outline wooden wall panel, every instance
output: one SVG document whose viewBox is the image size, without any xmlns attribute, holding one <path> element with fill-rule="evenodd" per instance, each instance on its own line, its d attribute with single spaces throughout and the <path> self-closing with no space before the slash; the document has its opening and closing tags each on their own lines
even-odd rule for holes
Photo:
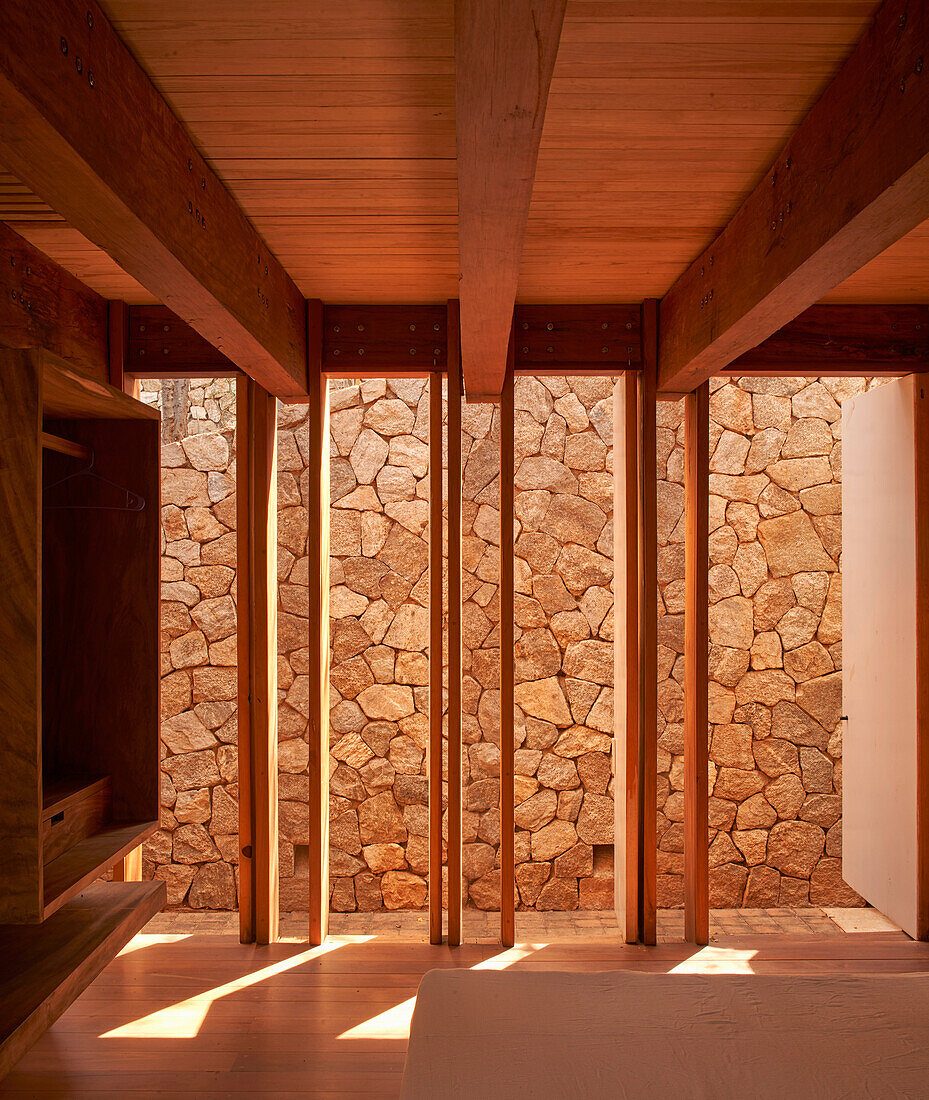
<svg viewBox="0 0 929 1100">
<path fill-rule="evenodd" d="M 40 574 L 42 453 L 40 443 L 42 416 L 41 371 L 34 369 L 29 352 L 0 350 L 0 574 L 3 578 L 4 597 L 0 603 L 0 647 L 7 658 L 0 663 L 0 878 L 3 883 L 3 921 L 35 921 L 41 919 L 43 904 L 41 833 L 42 798 L 41 749 L 41 578 Z M 32 739 L 36 747 L 32 755 L 21 751 Z"/>
<path fill-rule="evenodd" d="M 708 671 L 709 469 L 709 384 L 705 383 L 685 399 L 685 624 L 684 863 L 685 940 L 705 945 L 709 939 L 708 794 Z"/>
<path fill-rule="evenodd" d="M 237 385 L 237 465 L 238 685 L 240 828 L 240 937 L 243 942 L 274 943 L 278 932 L 277 677 L 277 516 L 276 399 L 252 380 L 243 378 Z"/>
</svg>

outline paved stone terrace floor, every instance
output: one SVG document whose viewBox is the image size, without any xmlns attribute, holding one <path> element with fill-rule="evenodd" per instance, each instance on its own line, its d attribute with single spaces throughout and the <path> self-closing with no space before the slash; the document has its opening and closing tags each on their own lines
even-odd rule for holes
<svg viewBox="0 0 929 1100">
<path fill-rule="evenodd" d="M 899 930 L 880 913 L 870 908 L 831 909 L 810 908 L 711 910 L 710 932 L 711 942 L 723 937 L 778 933 L 796 935 L 842 936 L 851 932 L 882 932 Z M 573 912 L 518 912 L 515 919 L 518 942 L 620 941 L 614 911 L 577 911 Z M 375 936 L 391 942 L 424 943 L 428 941 L 428 914 L 421 911 L 332 914 L 330 918 L 330 936 Z M 197 912 L 178 910 L 161 913 L 145 928 L 147 933 L 232 934 L 238 932 L 238 918 L 235 912 Z M 462 918 L 465 943 L 494 944 L 499 940 L 499 913 L 465 910 Z M 683 941 L 683 910 L 659 910 L 657 940 L 663 944 Z M 307 915 L 296 913 L 281 915 L 280 928 L 281 940 L 298 942 L 307 938 Z"/>
<path fill-rule="evenodd" d="M 871 910 L 806 910 L 722 911 L 713 915 L 713 944 L 700 948 L 679 942 L 681 914 L 664 912 L 659 926 L 662 942 L 653 947 L 619 944 L 610 913 L 524 914 L 517 930 L 520 943 L 510 950 L 473 940 L 494 931 L 494 914 L 469 913 L 465 931 L 471 941 L 458 948 L 424 944 L 422 913 L 335 916 L 332 938 L 320 948 L 300 942 L 306 918 L 284 919 L 285 942 L 263 947 L 238 943 L 235 914 L 163 913 L 138 934 L 0 1084 L 0 1098 L 97 1097 L 233 1100 L 237 1098 L 360 1097 L 394 1098 L 399 1095 L 411 1015 L 419 982 L 426 971 L 437 968 L 527 969 L 717 974 L 929 974 L 929 944 L 915 943 Z"/>
</svg>

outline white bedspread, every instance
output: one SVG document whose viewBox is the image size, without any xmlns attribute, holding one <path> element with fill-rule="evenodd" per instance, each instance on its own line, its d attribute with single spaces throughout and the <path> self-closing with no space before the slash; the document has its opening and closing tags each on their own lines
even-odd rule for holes
<svg viewBox="0 0 929 1100">
<path fill-rule="evenodd" d="M 518 1098 L 667 1098 L 826 1100 L 841 1098 L 929 1097 L 929 975 L 838 977 L 746 975 L 659 975 L 618 971 L 597 973 L 437 970 L 425 974 L 417 998 L 402 1088 L 403 1100 Z"/>
</svg>

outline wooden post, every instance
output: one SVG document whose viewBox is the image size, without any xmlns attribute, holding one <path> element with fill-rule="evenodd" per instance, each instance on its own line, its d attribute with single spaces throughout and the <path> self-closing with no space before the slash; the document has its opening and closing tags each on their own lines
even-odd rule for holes
<svg viewBox="0 0 929 1100">
<path fill-rule="evenodd" d="M 120 300 L 109 300 L 107 305 L 108 355 L 108 379 L 110 385 L 138 399 L 140 395 L 140 384 L 138 380 L 126 375 L 129 337 L 127 304 Z M 130 852 L 115 864 L 112 870 L 113 881 L 142 881 L 142 851 L 141 846 Z"/>
<path fill-rule="evenodd" d="M 142 846 L 135 848 L 115 864 L 112 870 L 112 881 L 131 882 L 142 882 Z"/>
<path fill-rule="evenodd" d="M 919 940 L 929 940 L 929 387 L 916 377 L 913 384 L 914 397 L 915 512 L 916 568 L 917 580 L 915 598 L 916 624 L 916 712 L 917 734 L 916 763 L 917 832 L 916 841 L 918 876 L 916 887 L 916 933 Z"/>
<path fill-rule="evenodd" d="M 441 944 L 443 936 L 442 876 L 443 856 L 442 822 L 443 810 L 443 707 L 443 487 L 442 372 L 434 370 L 429 379 L 429 468 L 430 488 L 429 537 L 429 604 L 430 626 L 429 661 L 429 757 L 428 764 L 429 786 L 429 916 L 430 944 Z"/>
<path fill-rule="evenodd" d="M 251 379 L 241 378 L 236 385 L 237 547 L 238 716 L 238 761 L 240 820 L 240 935 L 241 942 L 274 943 L 278 935 L 277 674 L 277 498 L 276 399 Z"/>
<path fill-rule="evenodd" d="M 626 371 L 614 392 L 614 543 L 615 553 L 614 648 L 615 714 L 614 729 L 615 797 L 614 801 L 615 833 L 614 903 L 617 919 L 625 942 L 632 943 L 639 941 L 640 784 L 639 767 L 640 748 L 638 643 L 639 619 L 638 524 L 638 466 L 637 371 Z"/>
<path fill-rule="evenodd" d="M 709 938 L 708 791 L 708 597 L 709 385 L 704 383 L 685 398 L 685 637 L 684 840 L 684 883 L 685 941 L 707 945 Z"/>
<path fill-rule="evenodd" d="M 500 655 L 500 755 L 499 778 L 500 816 L 500 899 L 501 943 L 504 947 L 513 947 L 515 940 L 515 816 L 514 649 L 514 457 L 514 377 L 513 373 L 514 343 L 511 335 L 506 373 L 500 403 L 500 537 L 499 560 Z"/>
<path fill-rule="evenodd" d="M 330 473 L 328 380 L 320 371 L 311 373 L 309 413 L 309 528 L 308 551 L 309 586 L 309 754 L 309 942 L 314 945 L 323 944 L 328 932 L 329 900 L 328 842 L 329 828 L 329 528 Z"/>
<path fill-rule="evenodd" d="M 657 839 L 657 515 L 656 406 L 658 321 L 658 303 L 654 298 L 643 302 L 642 319 L 643 366 L 638 378 L 638 526 L 639 606 L 639 736 L 640 830 L 639 933 L 644 944 L 656 943 Z"/>
<path fill-rule="evenodd" d="M 459 317 L 457 300 L 448 303 L 447 335 L 448 345 L 448 698 L 448 786 L 447 869 L 448 943 L 452 946 L 460 945 L 462 937 L 462 764 L 461 682 L 462 668 L 461 602 L 462 591 L 461 578 L 462 551 L 461 540 L 461 405 L 462 392 L 459 353 Z"/>
</svg>

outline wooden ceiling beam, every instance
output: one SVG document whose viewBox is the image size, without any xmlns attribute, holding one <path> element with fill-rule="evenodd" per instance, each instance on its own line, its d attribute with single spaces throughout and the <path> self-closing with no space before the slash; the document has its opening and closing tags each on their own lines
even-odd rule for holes
<svg viewBox="0 0 929 1100">
<path fill-rule="evenodd" d="M 108 379 L 108 310 L 107 301 L 0 221 L 0 346 L 13 349 L 45 348 L 66 360 L 83 374 L 100 382 Z"/>
<path fill-rule="evenodd" d="M 816 305 L 805 311 L 756 347 L 729 364 L 721 373 L 731 376 L 761 375 L 826 376 L 894 376 L 929 371 L 929 305 Z"/>
<path fill-rule="evenodd" d="M 929 217 L 929 68 L 923 64 L 929 39 L 929 5 L 901 0 L 885 0 L 856 48 L 725 229 L 674 284 L 662 301 L 660 315 L 659 390 L 689 392 L 777 331 L 869 261 Z"/>
<path fill-rule="evenodd" d="M 204 337 L 273 394 L 286 399 L 308 394 L 306 307 L 298 288 L 194 145 L 187 132 L 93 0 L 46 0 L 39 6 L 12 0 L 0 0 L 0 158 L 28 187 Z"/>
<path fill-rule="evenodd" d="M 497 400 L 502 392 L 524 239 L 548 94 L 567 0 L 455 0 L 455 84 L 458 199 L 459 291 L 461 326 L 461 368 L 468 401 Z"/>
</svg>

